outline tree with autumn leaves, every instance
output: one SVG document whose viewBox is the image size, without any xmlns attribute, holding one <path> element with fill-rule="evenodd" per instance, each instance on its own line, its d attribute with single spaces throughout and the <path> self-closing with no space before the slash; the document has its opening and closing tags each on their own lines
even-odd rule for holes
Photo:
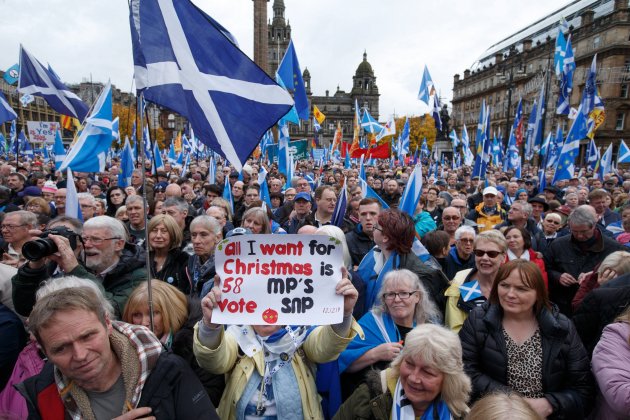
<svg viewBox="0 0 630 420">
<path fill-rule="evenodd" d="M 409 117 L 410 139 L 410 145 L 409 149 L 411 154 L 415 153 L 416 147 L 420 150 L 424 138 L 426 138 L 429 149 L 431 149 L 436 139 L 437 133 L 434 120 L 429 113 L 423 116 L 415 116 Z M 405 124 L 406 117 L 402 117 L 395 120 L 396 128 L 396 134 L 394 138 L 397 139 L 401 134 Z"/>
<path fill-rule="evenodd" d="M 135 107 L 130 107 L 115 103 L 112 106 L 113 118 L 119 117 L 119 130 L 122 141 L 121 144 L 124 144 L 124 140 L 125 136 L 129 137 L 131 143 L 131 138 L 133 126 L 136 116 L 138 121 L 141 119 L 135 114 Z M 158 147 L 162 150 L 166 149 L 167 145 L 165 141 L 165 131 L 160 127 L 150 127 L 150 135 L 153 142 L 157 137 Z"/>
</svg>

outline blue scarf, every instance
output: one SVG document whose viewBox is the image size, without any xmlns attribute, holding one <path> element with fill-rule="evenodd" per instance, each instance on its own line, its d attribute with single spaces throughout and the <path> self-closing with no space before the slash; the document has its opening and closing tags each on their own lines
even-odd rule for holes
<svg viewBox="0 0 630 420">
<path fill-rule="evenodd" d="M 360 276 L 363 280 L 365 284 L 365 308 L 372 308 L 373 305 L 380 301 L 377 295 L 381 287 L 383 279 L 385 274 L 393 269 L 398 268 L 394 261 L 398 261 L 398 254 L 394 251 L 379 270 L 377 266 L 377 256 L 383 258 L 382 251 L 376 246 L 367 253 L 361 262 L 357 270 Z"/>
</svg>

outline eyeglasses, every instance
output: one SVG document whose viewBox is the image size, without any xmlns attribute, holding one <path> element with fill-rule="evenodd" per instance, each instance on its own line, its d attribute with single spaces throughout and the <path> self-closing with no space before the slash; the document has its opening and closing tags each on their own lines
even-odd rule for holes
<svg viewBox="0 0 630 420">
<path fill-rule="evenodd" d="M 20 227 L 26 226 L 23 224 L 17 225 L 3 224 L 1 225 L 0 226 L 0 230 L 5 230 L 3 229 L 10 230 L 14 230 Z"/>
<path fill-rule="evenodd" d="M 471 243 L 470 244 L 474 243 L 474 239 L 462 238 L 461 239 L 460 237 L 459 242 L 467 243 Z"/>
<path fill-rule="evenodd" d="M 477 249 L 473 251 L 476 257 L 482 257 L 487 254 L 489 258 L 496 258 L 497 256 L 502 254 L 502 252 L 498 251 L 489 251 Z"/>
<path fill-rule="evenodd" d="M 397 297 L 401 299 L 401 300 L 405 300 L 409 298 L 413 295 L 418 292 L 417 289 L 416 291 L 406 292 L 389 292 L 385 293 L 382 295 L 383 299 L 388 301 L 392 301 Z"/>
<path fill-rule="evenodd" d="M 458 220 L 461 218 L 457 216 L 443 216 L 443 220 L 445 221 Z"/>
<path fill-rule="evenodd" d="M 90 237 L 82 236 L 81 239 L 84 244 L 90 242 L 94 245 L 97 246 L 102 245 L 103 241 L 110 240 L 117 240 L 122 239 L 117 237 L 105 238 Z"/>
<path fill-rule="evenodd" d="M 559 225 L 562 223 L 560 222 L 555 220 L 551 220 L 547 219 L 544 221 L 555 224 L 555 225 Z"/>
</svg>

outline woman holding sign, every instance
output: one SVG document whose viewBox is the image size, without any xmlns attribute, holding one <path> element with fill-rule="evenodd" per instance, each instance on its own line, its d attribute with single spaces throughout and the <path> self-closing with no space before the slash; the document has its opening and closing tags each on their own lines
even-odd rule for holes
<svg viewBox="0 0 630 420">
<path fill-rule="evenodd" d="M 219 416 L 223 419 L 240 419 L 250 416 L 269 417 L 285 419 L 309 419 L 324 418 L 310 364 L 323 363 L 336 359 L 346 346 L 358 334 L 362 334 L 361 329 L 351 316 L 358 294 L 348 277 L 348 272 L 343 268 L 343 279 L 336 285 L 336 294 L 344 296 L 343 321 L 339 324 L 314 327 L 297 327 L 270 325 L 232 326 L 226 331 L 221 325 L 213 323 L 212 312 L 221 298 L 220 279 L 215 276 L 215 286 L 202 301 L 203 318 L 195 328 L 194 351 L 200 366 L 215 374 L 228 374 L 226 388 L 218 408 Z"/>
</svg>

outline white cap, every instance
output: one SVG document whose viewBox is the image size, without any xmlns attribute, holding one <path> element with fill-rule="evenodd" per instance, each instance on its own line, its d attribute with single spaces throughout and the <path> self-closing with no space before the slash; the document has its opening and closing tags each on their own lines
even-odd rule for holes
<svg viewBox="0 0 630 420">
<path fill-rule="evenodd" d="M 488 194 L 495 195 L 495 196 L 498 195 L 498 190 L 493 186 L 488 186 L 483 190 L 483 194 L 484 196 Z"/>
</svg>

